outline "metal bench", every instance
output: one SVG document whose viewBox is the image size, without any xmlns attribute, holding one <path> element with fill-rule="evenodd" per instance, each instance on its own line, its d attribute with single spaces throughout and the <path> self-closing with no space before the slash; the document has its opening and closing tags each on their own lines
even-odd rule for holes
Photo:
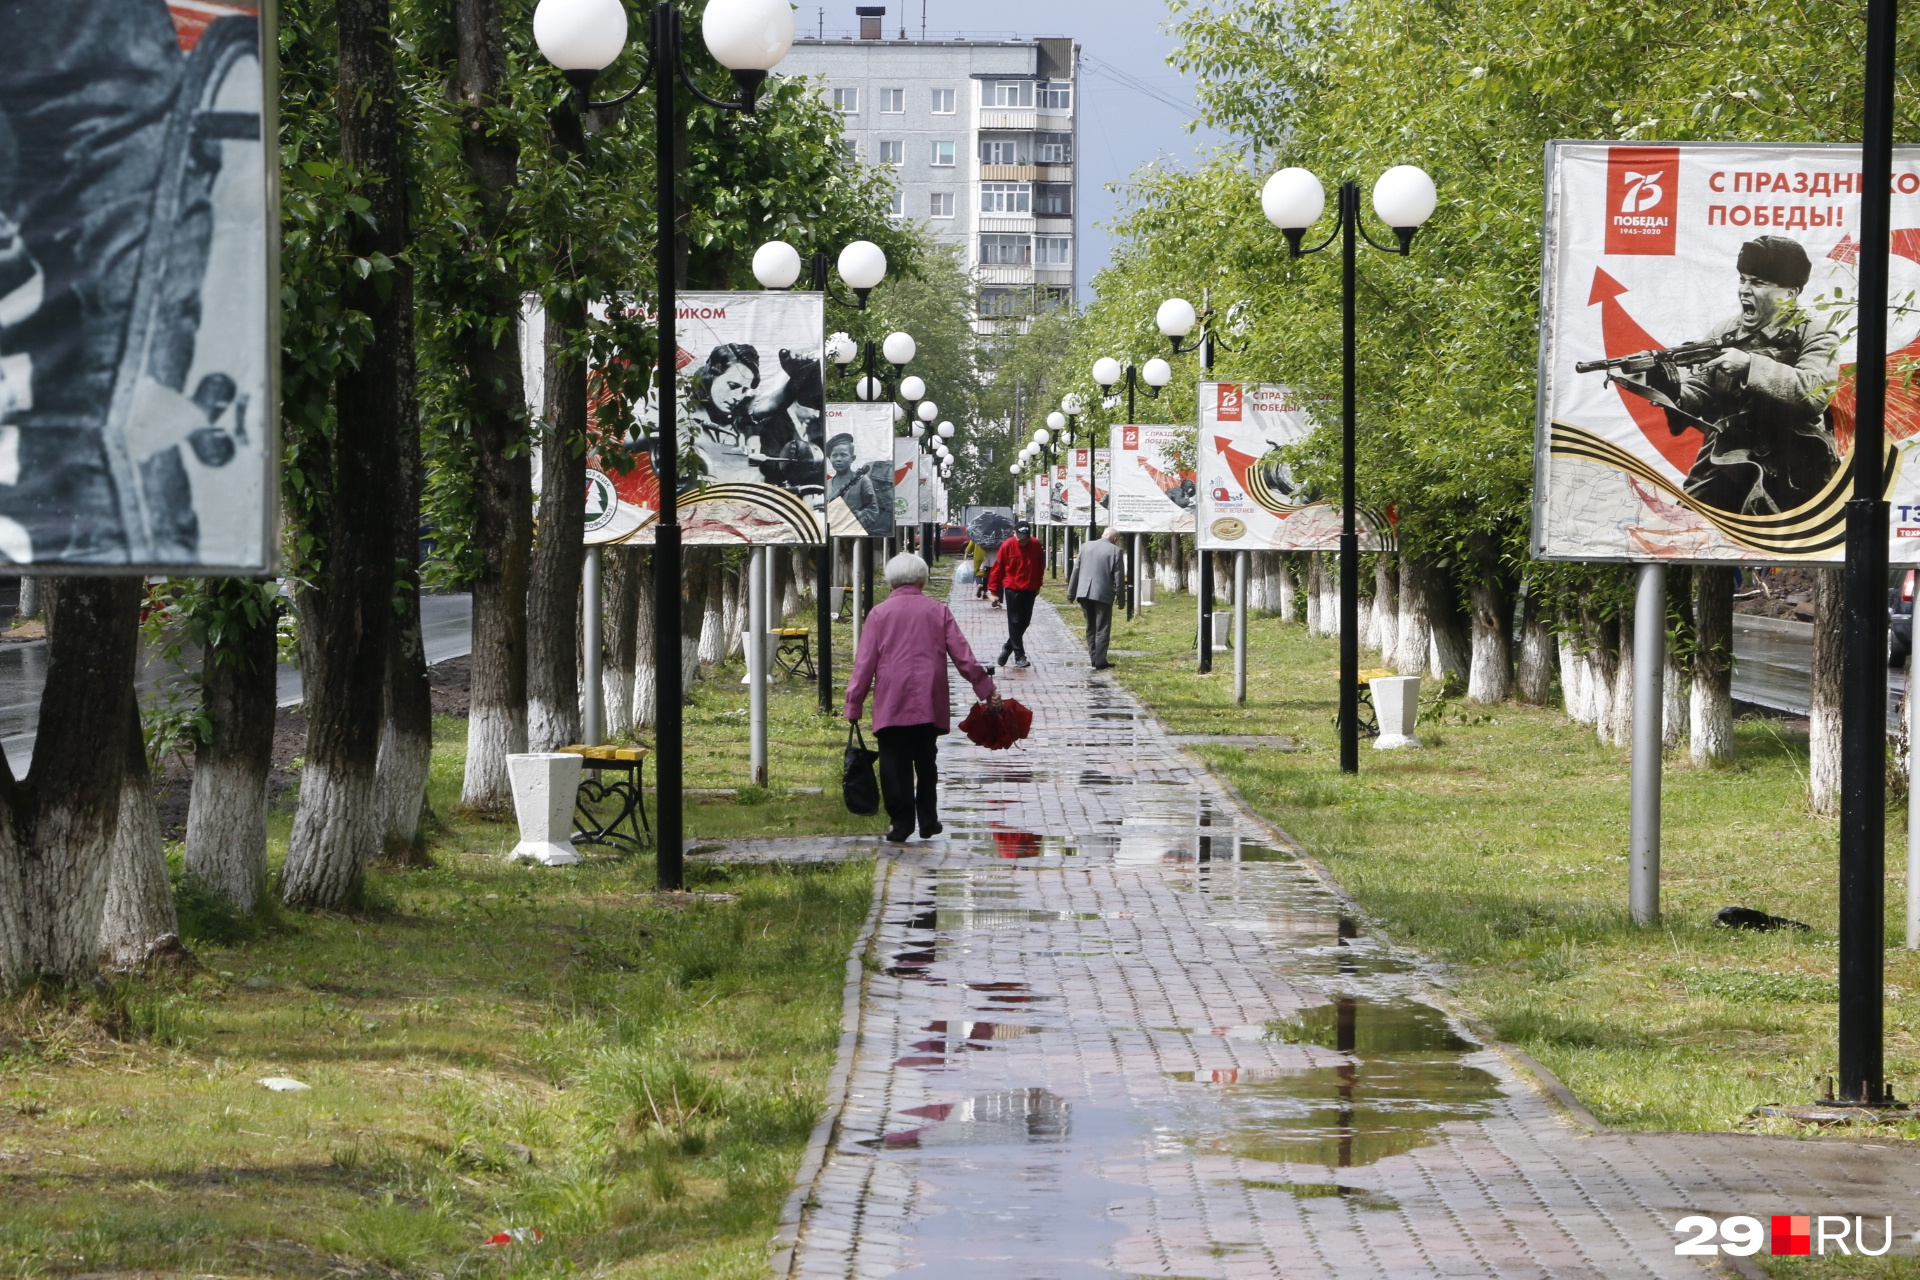
<svg viewBox="0 0 1920 1280">
<path fill-rule="evenodd" d="M 769 633 L 779 641 L 774 654 L 774 664 L 790 676 L 812 678 L 816 673 L 810 650 L 811 631 L 807 628 L 801 627 L 772 628 Z"/>
<path fill-rule="evenodd" d="M 583 777 L 576 796 L 575 814 L 578 828 L 571 837 L 575 844 L 619 846 L 637 850 L 651 843 L 651 827 L 644 801 L 643 766 L 649 752 L 644 748 L 574 744 L 559 748 L 560 752 L 581 755 L 588 777 Z M 610 799 L 620 802 L 612 819 L 602 822 L 593 811 Z M 604 776 L 609 773 L 617 775 L 610 780 Z"/>
</svg>

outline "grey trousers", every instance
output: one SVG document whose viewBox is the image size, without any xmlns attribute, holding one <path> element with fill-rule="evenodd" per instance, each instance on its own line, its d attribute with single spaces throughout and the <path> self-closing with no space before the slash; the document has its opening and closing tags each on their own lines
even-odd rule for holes
<svg viewBox="0 0 1920 1280">
<path fill-rule="evenodd" d="M 1108 647 L 1110 639 L 1113 605 L 1112 601 L 1098 601 L 1082 598 L 1079 602 L 1085 619 L 1087 648 L 1091 665 L 1096 669 L 1108 666 Z"/>
</svg>

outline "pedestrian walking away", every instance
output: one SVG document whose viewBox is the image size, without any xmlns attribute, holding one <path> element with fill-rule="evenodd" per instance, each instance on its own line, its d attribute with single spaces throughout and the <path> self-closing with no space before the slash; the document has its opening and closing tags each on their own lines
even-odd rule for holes
<svg viewBox="0 0 1920 1280">
<path fill-rule="evenodd" d="M 1034 601 L 1042 586 L 1044 574 L 1044 551 L 1041 543 L 1032 537 L 1030 525 L 1023 522 L 1016 526 L 1015 536 L 1000 545 L 989 579 L 989 588 L 1005 598 L 1008 626 L 1008 636 L 996 664 L 1005 667 L 1011 656 L 1014 667 L 1029 667 L 1024 641 L 1032 617 Z"/>
<path fill-rule="evenodd" d="M 891 593 L 867 617 L 847 687 L 844 717 L 857 724 L 870 690 L 874 701 L 872 722 L 878 744 L 882 799 L 890 821 L 889 842 L 905 842 L 917 825 L 923 839 L 941 833 L 937 802 L 937 738 L 951 731 L 951 715 L 946 664 L 949 657 L 980 698 L 997 707 L 1001 700 L 986 669 L 978 662 L 946 604 L 925 595 L 929 567 L 917 554 L 903 553 L 886 562 L 885 577 Z"/>
<path fill-rule="evenodd" d="M 1085 619 L 1087 649 L 1090 663 L 1095 671 L 1110 669 L 1108 650 L 1114 601 L 1123 592 L 1125 560 L 1119 545 L 1121 536 L 1118 530 L 1109 527 L 1103 538 L 1088 543 L 1077 558 L 1069 577 L 1067 590 L 1069 598 L 1079 603 Z"/>
</svg>

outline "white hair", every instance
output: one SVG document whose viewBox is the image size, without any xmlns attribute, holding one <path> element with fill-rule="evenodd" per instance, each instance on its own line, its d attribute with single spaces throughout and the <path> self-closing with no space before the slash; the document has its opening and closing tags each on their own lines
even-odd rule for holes
<svg viewBox="0 0 1920 1280">
<path fill-rule="evenodd" d="M 911 552 L 904 552 L 893 557 L 885 564 L 884 577 L 890 589 L 910 585 L 925 586 L 930 578 L 928 564 L 918 555 Z"/>
</svg>

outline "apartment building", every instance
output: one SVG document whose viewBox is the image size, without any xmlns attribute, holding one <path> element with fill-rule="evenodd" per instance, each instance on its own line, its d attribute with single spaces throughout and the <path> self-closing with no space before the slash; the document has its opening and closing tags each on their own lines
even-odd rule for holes
<svg viewBox="0 0 1920 1280">
<path fill-rule="evenodd" d="M 898 184 L 894 214 L 924 224 L 938 241 L 958 245 L 978 288 L 978 326 L 983 333 L 1020 324 L 1036 310 L 1072 300 L 1076 280 L 1077 240 L 1076 117 L 1078 45 L 1070 38 L 930 40 L 885 36 L 886 7 L 859 6 L 857 35 L 801 37 L 779 73 L 815 77 L 845 123 L 845 145 L 865 162 L 894 168 Z"/>
</svg>

